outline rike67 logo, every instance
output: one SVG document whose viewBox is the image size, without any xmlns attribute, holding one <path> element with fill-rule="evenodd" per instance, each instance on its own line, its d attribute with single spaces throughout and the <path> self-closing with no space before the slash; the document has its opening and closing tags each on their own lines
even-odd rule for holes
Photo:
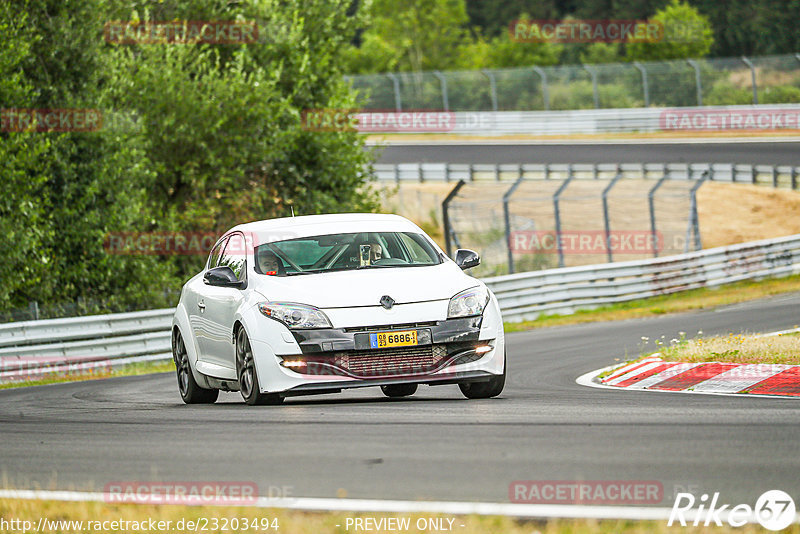
<svg viewBox="0 0 800 534">
<path fill-rule="evenodd" d="M 733 527 L 740 527 L 748 523 L 756 522 L 766 529 L 774 531 L 782 530 L 792 524 L 796 518 L 796 508 L 792 497 L 780 490 L 769 490 L 762 494 L 757 500 L 754 508 L 747 504 L 740 504 L 733 506 L 719 503 L 719 492 L 715 492 L 709 500 L 709 494 L 703 494 L 698 500 L 692 493 L 678 493 L 669 517 L 668 526 L 672 526 L 676 521 L 682 526 L 722 526 L 726 522 Z"/>
</svg>

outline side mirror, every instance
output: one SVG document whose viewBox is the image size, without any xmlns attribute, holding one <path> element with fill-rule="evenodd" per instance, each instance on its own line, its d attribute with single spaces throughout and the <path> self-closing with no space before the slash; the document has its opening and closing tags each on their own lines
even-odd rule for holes
<svg viewBox="0 0 800 534">
<path fill-rule="evenodd" d="M 211 269 L 205 273 L 203 278 L 205 283 L 212 286 L 223 287 L 229 287 L 241 289 L 245 287 L 245 282 L 238 279 L 232 269 L 227 266 L 220 266 Z"/>
<path fill-rule="evenodd" d="M 455 263 L 463 270 L 471 268 L 480 265 L 480 256 L 475 251 L 467 249 L 458 249 L 456 252 Z"/>
</svg>

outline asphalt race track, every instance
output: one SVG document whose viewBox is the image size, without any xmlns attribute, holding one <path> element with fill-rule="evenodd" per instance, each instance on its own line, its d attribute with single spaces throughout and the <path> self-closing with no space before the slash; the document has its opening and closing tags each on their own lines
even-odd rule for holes
<svg viewBox="0 0 800 534">
<path fill-rule="evenodd" d="M 713 333 L 785 329 L 800 323 L 800 293 L 708 311 L 640 320 L 554 328 L 507 335 L 510 376 L 500 399 L 465 401 L 456 386 L 424 387 L 411 399 L 389 400 L 376 388 L 334 395 L 291 399 L 281 407 L 246 407 L 238 394 L 223 394 L 221 403 L 210 406 L 182 405 L 173 373 L 0 391 L 0 473 L 13 488 L 100 490 L 113 481 L 254 481 L 264 495 L 273 487 L 290 487 L 293 496 L 334 497 L 341 488 L 351 497 L 509 502 L 508 485 L 514 480 L 655 480 L 664 484 L 664 506 L 671 506 L 675 486 L 695 491 L 721 491 L 720 503 L 753 503 L 762 492 L 775 488 L 800 495 L 800 399 L 756 398 L 607 390 L 576 385 L 575 377 L 639 352 L 641 336 L 675 338 L 679 331 Z"/>
<path fill-rule="evenodd" d="M 433 163 L 596 163 L 725 163 L 779 165 L 797 165 L 800 142 L 771 141 L 767 142 L 706 142 L 702 143 L 644 142 L 629 141 L 616 143 L 567 142 L 561 143 L 520 144 L 501 141 L 489 144 L 439 144 L 435 140 L 422 143 L 384 146 L 379 153 L 378 162 L 391 164 L 412 162 Z"/>
</svg>

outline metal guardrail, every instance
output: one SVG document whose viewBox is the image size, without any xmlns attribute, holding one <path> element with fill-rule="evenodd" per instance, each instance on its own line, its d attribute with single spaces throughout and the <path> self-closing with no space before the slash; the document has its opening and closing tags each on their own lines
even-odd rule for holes
<svg viewBox="0 0 800 534">
<path fill-rule="evenodd" d="M 717 248 L 662 258 L 538 271 L 483 279 L 497 296 L 505 321 L 514 322 L 533 319 L 542 314 L 568 314 L 580 310 L 704 287 L 713 287 L 737 281 L 800 273 L 800 235 L 786 237 Z"/>
<path fill-rule="evenodd" d="M 373 165 L 376 178 L 380 181 L 392 181 L 396 183 L 453 182 L 507 182 L 511 184 L 520 178 L 534 180 L 555 180 L 566 179 L 571 173 L 586 178 L 598 179 L 604 175 L 613 177 L 619 173 L 625 178 L 661 179 L 665 174 L 675 180 L 689 180 L 701 176 L 704 171 L 710 170 L 710 181 L 772 186 L 777 188 L 798 189 L 800 166 L 778 165 L 760 165 L 725 163 L 605 163 L 583 164 L 551 163 L 509 164 L 404 163 L 398 164 L 378 164 Z"/>
<path fill-rule="evenodd" d="M 107 365 L 117 362 L 129 363 L 140 360 L 167 359 L 171 357 L 170 327 L 174 308 L 127 313 L 8 323 L 0 325 L 0 381 L 9 379 L 30 378 L 46 374 L 88 369 L 102 364 Z"/>
<path fill-rule="evenodd" d="M 506 321 L 513 322 L 534 318 L 543 313 L 571 313 L 578 310 L 703 287 L 713 287 L 736 281 L 800 273 L 800 234 L 662 258 L 531 272 L 484 279 L 497 296 Z M 170 327 L 173 308 L 140 312 L 3 324 L 0 331 L 0 381 L 38 376 L 50 372 L 68 372 L 72 369 L 84 369 L 117 363 L 170 358 Z"/>
<path fill-rule="evenodd" d="M 692 132 L 698 135 L 714 131 L 739 132 L 745 134 L 750 130 L 799 130 L 800 124 L 797 115 L 800 111 L 800 105 L 796 104 L 775 105 L 711 106 L 679 108 L 635 108 L 544 111 L 452 112 L 452 126 L 445 129 L 432 129 L 430 133 L 442 133 L 487 136 L 514 135 L 559 135 L 582 134 L 676 132 Z M 423 112 L 394 113 L 362 111 L 361 115 L 366 125 L 359 130 L 363 133 L 420 133 L 426 130 L 395 125 L 391 120 L 413 124 L 414 116 L 427 114 Z M 374 124 L 386 124 L 385 128 L 377 128 Z"/>
</svg>

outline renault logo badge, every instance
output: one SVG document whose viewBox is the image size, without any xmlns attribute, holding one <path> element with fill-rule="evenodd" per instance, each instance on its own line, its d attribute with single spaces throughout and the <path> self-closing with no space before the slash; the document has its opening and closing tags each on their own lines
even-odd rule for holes
<svg viewBox="0 0 800 534">
<path fill-rule="evenodd" d="M 385 295 L 380 298 L 380 303 L 386 310 L 391 309 L 395 302 L 389 295 Z"/>
</svg>

